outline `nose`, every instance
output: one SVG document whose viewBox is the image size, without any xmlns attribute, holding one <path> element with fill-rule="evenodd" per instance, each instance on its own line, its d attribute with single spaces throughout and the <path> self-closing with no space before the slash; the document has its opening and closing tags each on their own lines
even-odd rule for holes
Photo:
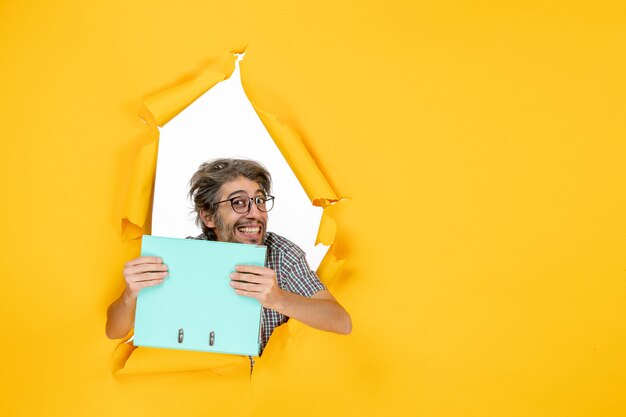
<svg viewBox="0 0 626 417">
<path fill-rule="evenodd" d="M 256 209 L 256 215 L 258 216 L 262 216 L 263 212 L 260 211 L 257 206 L 255 202 L 254 203 L 254 198 L 250 198 L 248 202 L 248 210 L 247 215 L 253 217 L 255 213 L 253 213 Z"/>
</svg>

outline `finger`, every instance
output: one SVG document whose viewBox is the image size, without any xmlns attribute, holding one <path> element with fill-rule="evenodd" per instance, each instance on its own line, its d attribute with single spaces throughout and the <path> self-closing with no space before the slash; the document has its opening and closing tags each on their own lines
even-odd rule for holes
<svg viewBox="0 0 626 417">
<path fill-rule="evenodd" d="M 168 272 L 148 272 L 150 273 L 146 273 L 135 275 L 133 275 L 129 277 L 129 282 L 133 282 L 134 283 L 150 281 L 157 280 L 162 280 L 168 276 Z"/>
<path fill-rule="evenodd" d="M 242 296 L 258 299 L 260 298 L 260 293 L 256 292 L 251 292 L 243 290 L 235 289 L 235 293 Z"/>
<path fill-rule="evenodd" d="M 148 281 L 141 282 L 139 282 L 134 286 L 138 289 L 150 287 L 162 284 L 165 281 L 162 279 L 158 280 Z"/>
<path fill-rule="evenodd" d="M 231 280 L 235 281 L 246 282 L 254 283 L 259 284 L 264 282 L 272 278 L 258 275 L 250 274 L 235 273 L 231 273 L 230 276 Z"/>
<path fill-rule="evenodd" d="M 249 265 L 237 265 L 235 268 L 236 271 L 239 272 L 255 274 L 274 274 L 274 271 L 272 269 L 261 266 Z"/>
<path fill-rule="evenodd" d="M 162 258 L 153 256 L 140 256 L 140 257 L 130 260 L 126 262 L 125 267 L 130 267 L 134 266 L 148 263 L 149 264 L 154 264 L 163 263 L 163 262 Z"/>
<path fill-rule="evenodd" d="M 137 274 L 147 272 L 155 272 L 166 271 L 168 270 L 168 266 L 164 264 L 142 264 L 134 266 L 125 269 L 125 272 L 129 274 Z"/>
<path fill-rule="evenodd" d="M 261 292 L 263 289 L 262 287 L 256 284 L 245 283 L 236 281 L 231 281 L 229 285 L 237 290 L 242 290 L 246 292 L 257 293 Z"/>
</svg>

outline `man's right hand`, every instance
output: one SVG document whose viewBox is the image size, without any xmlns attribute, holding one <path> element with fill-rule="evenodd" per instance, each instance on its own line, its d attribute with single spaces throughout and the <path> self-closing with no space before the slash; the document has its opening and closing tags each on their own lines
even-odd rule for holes
<svg viewBox="0 0 626 417">
<path fill-rule="evenodd" d="M 142 256 L 126 262 L 123 272 L 126 284 L 122 295 L 109 306 L 107 313 L 106 333 L 109 338 L 114 339 L 124 338 L 134 326 L 134 317 L 138 293 L 143 288 L 149 287 L 161 284 L 168 275 L 168 268 L 160 257 Z"/>
<path fill-rule="evenodd" d="M 124 296 L 133 301 L 137 298 L 139 291 L 143 288 L 154 286 L 163 283 L 164 279 L 168 276 L 168 268 L 161 258 L 150 256 L 141 256 L 127 262 L 124 267 L 123 274 L 125 279 L 126 285 Z"/>
</svg>

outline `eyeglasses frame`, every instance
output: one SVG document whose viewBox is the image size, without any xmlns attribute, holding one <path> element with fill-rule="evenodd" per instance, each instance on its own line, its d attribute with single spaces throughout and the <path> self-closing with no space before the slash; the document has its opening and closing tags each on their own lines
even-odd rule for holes
<svg viewBox="0 0 626 417">
<path fill-rule="evenodd" d="M 262 210 L 257 203 L 256 199 L 261 198 L 265 199 L 265 201 L 274 201 L 275 197 L 271 195 L 265 196 L 247 197 L 236 196 L 229 199 L 224 200 L 214 203 L 216 206 L 227 201 L 231 203 L 231 207 L 236 213 L 241 214 L 248 214 L 251 210 L 252 204 L 252 200 L 260 212 L 264 212 L 266 213 L 272 210 L 273 206 L 268 210 Z M 234 199 L 248 199 L 248 207 L 246 211 L 241 213 L 236 210 L 233 204 Z"/>
</svg>

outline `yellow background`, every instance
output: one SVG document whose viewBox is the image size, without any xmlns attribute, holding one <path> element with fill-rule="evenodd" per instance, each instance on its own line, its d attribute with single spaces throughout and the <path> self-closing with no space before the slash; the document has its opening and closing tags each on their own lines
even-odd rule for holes
<svg viewBox="0 0 626 417">
<path fill-rule="evenodd" d="M 0 416 L 68 415 L 232 416 L 332 415 L 503 416 L 622 416 L 626 414 L 626 59 L 626 10 L 623 2 L 461 1 L 427 2 L 237 2 L 152 0 L 132 2 L 0 1 L 0 133 L 2 264 Z M 338 196 L 349 198 L 338 212 L 338 244 L 351 262 L 330 288 L 353 316 L 353 335 L 341 337 L 298 326 L 280 328 L 268 359 L 260 362 L 251 383 L 245 373 L 218 375 L 208 370 L 113 379 L 109 362 L 116 343 L 104 337 L 105 308 L 122 291 L 122 263 L 140 252 L 138 242 L 122 243 L 120 225 L 135 156 L 152 134 L 139 117 L 145 97 L 184 80 L 225 53 L 247 47 L 245 85 L 256 103 L 296 129 Z"/>
</svg>

